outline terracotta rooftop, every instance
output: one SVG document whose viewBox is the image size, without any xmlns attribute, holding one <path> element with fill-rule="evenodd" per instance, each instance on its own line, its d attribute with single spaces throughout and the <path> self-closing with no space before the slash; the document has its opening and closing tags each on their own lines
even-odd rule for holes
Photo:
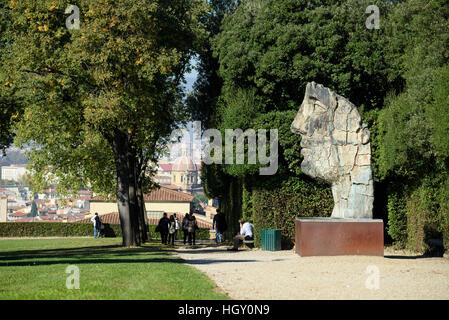
<svg viewBox="0 0 449 320">
<path fill-rule="evenodd" d="M 192 195 L 174 190 L 162 186 L 158 189 L 153 190 L 148 194 L 144 195 L 144 201 L 161 201 L 182 202 L 189 202 L 193 201 L 194 197 Z M 91 201 L 106 201 L 111 200 L 116 201 L 115 196 L 114 198 L 110 198 L 99 196 L 91 197 Z"/>
<path fill-rule="evenodd" d="M 33 218 L 29 217 L 25 217 L 27 218 L 23 218 L 17 219 L 13 221 L 10 222 L 26 222 L 43 221 L 41 220 L 33 220 Z"/>
<path fill-rule="evenodd" d="M 103 215 L 99 215 L 100 219 L 102 223 L 115 224 L 120 224 L 119 214 L 118 212 L 115 212 L 106 214 Z M 86 218 L 82 219 L 75 222 L 86 223 L 92 223 L 91 220 L 91 218 Z"/>
<path fill-rule="evenodd" d="M 159 164 L 159 167 L 164 171 L 171 172 L 172 170 L 172 168 L 173 164 Z"/>
<path fill-rule="evenodd" d="M 28 213 L 26 212 L 15 212 L 11 214 L 8 215 L 11 217 L 23 217 L 28 215 Z"/>
<path fill-rule="evenodd" d="M 103 215 L 99 215 L 100 219 L 102 223 L 115 224 L 120 224 L 119 212 L 114 212 L 112 213 L 105 214 Z M 199 227 L 212 229 L 212 223 L 199 219 L 197 219 L 197 223 Z M 160 218 L 149 218 L 148 221 L 149 225 L 157 225 L 159 221 Z M 81 220 L 79 220 L 75 222 L 84 223 L 92 223 L 90 219 L 92 218 L 86 218 Z M 184 214 L 180 213 L 175 213 L 178 218 L 180 223 L 181 223 L 184 217 Z M 168 217 L 174 213 L 167 213 Z"/>
</svg>

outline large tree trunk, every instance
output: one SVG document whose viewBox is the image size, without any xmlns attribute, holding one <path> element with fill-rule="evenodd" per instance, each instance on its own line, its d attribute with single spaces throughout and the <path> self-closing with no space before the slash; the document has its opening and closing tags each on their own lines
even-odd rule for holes
<svg viewBox="0 0 449 320">
<path fill-rule="evenodd" d="M 142 184 L 142 172 L 138 177 L 137 183 L 137 187 L 136 191 L 137 199 L 138 206 L 140 210 L 139 214 L 140 218 L 140 221 L 142 221 L 143 230 L 142 231 L 142 238 L 143 242 L 146 242 L 150 240 L 149 233 L 148 217 L 147 217 L 145 205 L 143 189 Z"/>
<path fill-rule="evenodd" d="M 135 227 L 131 217 L 129 187 L 130 183 L 129 178 L 129 170 L 130 172 L 128 157 L 128 152 L 129 146 L 127 136 L 123 133 L 117 130 L 116 131 L 111 139 L 116 166 L 116 194 L 120 220 L 122 230 L 123 246 L 136 246 Z"/>
<path fill-rule="evenodd" d="M 220 202 L 220 208 L 225 214 L 226 219 L 228 228 L 225 232 L 225 236 L 227 240 L 232 240 L 235 235 L 240 232 L 240 227 L 238 221 L 238 219 L 242 217 L 242 182 L 237 178 L 227 176 L 227 188 L 224 192 Z"/>
<path fill-rule="evenodd" d="M 136 161 L 136 153 L 133 147 L 129 146 L 127 155 L 128 159 L 129 171 L 128 173 L 129 177 L 129 200 L 130 214 L 132 223 L 134 230 L 135 242 L 137 246 L 140 246 L 142 242 L 142 226 L 141 222 L 139 218 L 140 214 L 140 210 L 138 206 L 137 195 L 136 191 L 137 187 L 136 169 L 137 162 Z"/>
</svg>

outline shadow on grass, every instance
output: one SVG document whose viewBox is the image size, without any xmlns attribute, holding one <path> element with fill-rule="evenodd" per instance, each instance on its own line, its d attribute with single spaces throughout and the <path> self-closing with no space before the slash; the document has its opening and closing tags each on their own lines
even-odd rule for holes
<svg viewBox="0 0 449 320">
<path fill-rule="evenodd" d="M 21 266 L 40 266 L 44 265 L 65 264 L 74 264 L 78 265 L 85 264 L 108 264 L 131 263 L 184 263 L 184 260 L 177 258 L 170 258 L 136 259 L 89 259 L 71 260 L 73 259 L 65 260 L 61 259 L 53 260 L 43 260 L 21 261 L 16 261 L 1 263 L 0 261 L 0 267 Z M 64 255 L 60 257 L 65 257 Z"/>
<path fill-rule="evenodd" d="M 30 266 L 72 263 L 80 264 L 99 263 L 147 263 L 151 262 L 158 263 L 166 262 L 183 263 L 182 259 L 173 257 L 174 253 L 166 250 L 156 245 L 150 245 L 134 248 L 126 248 L 119 245 L 90 246 L 70 248 L 27 250 L 0 252 L 0 267 L 5 266 Z M 129 259 L 123 258 L 129 255 Z M 149 255 L 151 258 L 144 258 Z"/>
</svg>

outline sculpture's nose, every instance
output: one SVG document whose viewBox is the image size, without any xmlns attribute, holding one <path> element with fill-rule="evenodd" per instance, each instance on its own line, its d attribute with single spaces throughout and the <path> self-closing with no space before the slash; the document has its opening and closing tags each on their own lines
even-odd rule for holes
<svg viewBox="0 0 449 320">
<path fill-rule="evenodd" d="M 302 108 L 303 107 L 301 107 L 298 112 L 290 127 L 292 132 L 296 134 L 300 134 L 303 135 L 307 133 L 306 122 L 303 115 Z"/>
</svg>

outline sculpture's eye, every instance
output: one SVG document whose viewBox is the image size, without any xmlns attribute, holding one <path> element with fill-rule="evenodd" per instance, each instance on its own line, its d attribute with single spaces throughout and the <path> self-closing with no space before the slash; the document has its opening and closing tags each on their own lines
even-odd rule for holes
<svg viewBox="0 0 449 320">
<path fill-rule="evenodd" d="M 314 104 L 314 106 L 315 112 L 319 113 L 323 113 L 327 112 L 327 108 L 322 104 L 318 101 L 317 100 Z"/>
</svg>

